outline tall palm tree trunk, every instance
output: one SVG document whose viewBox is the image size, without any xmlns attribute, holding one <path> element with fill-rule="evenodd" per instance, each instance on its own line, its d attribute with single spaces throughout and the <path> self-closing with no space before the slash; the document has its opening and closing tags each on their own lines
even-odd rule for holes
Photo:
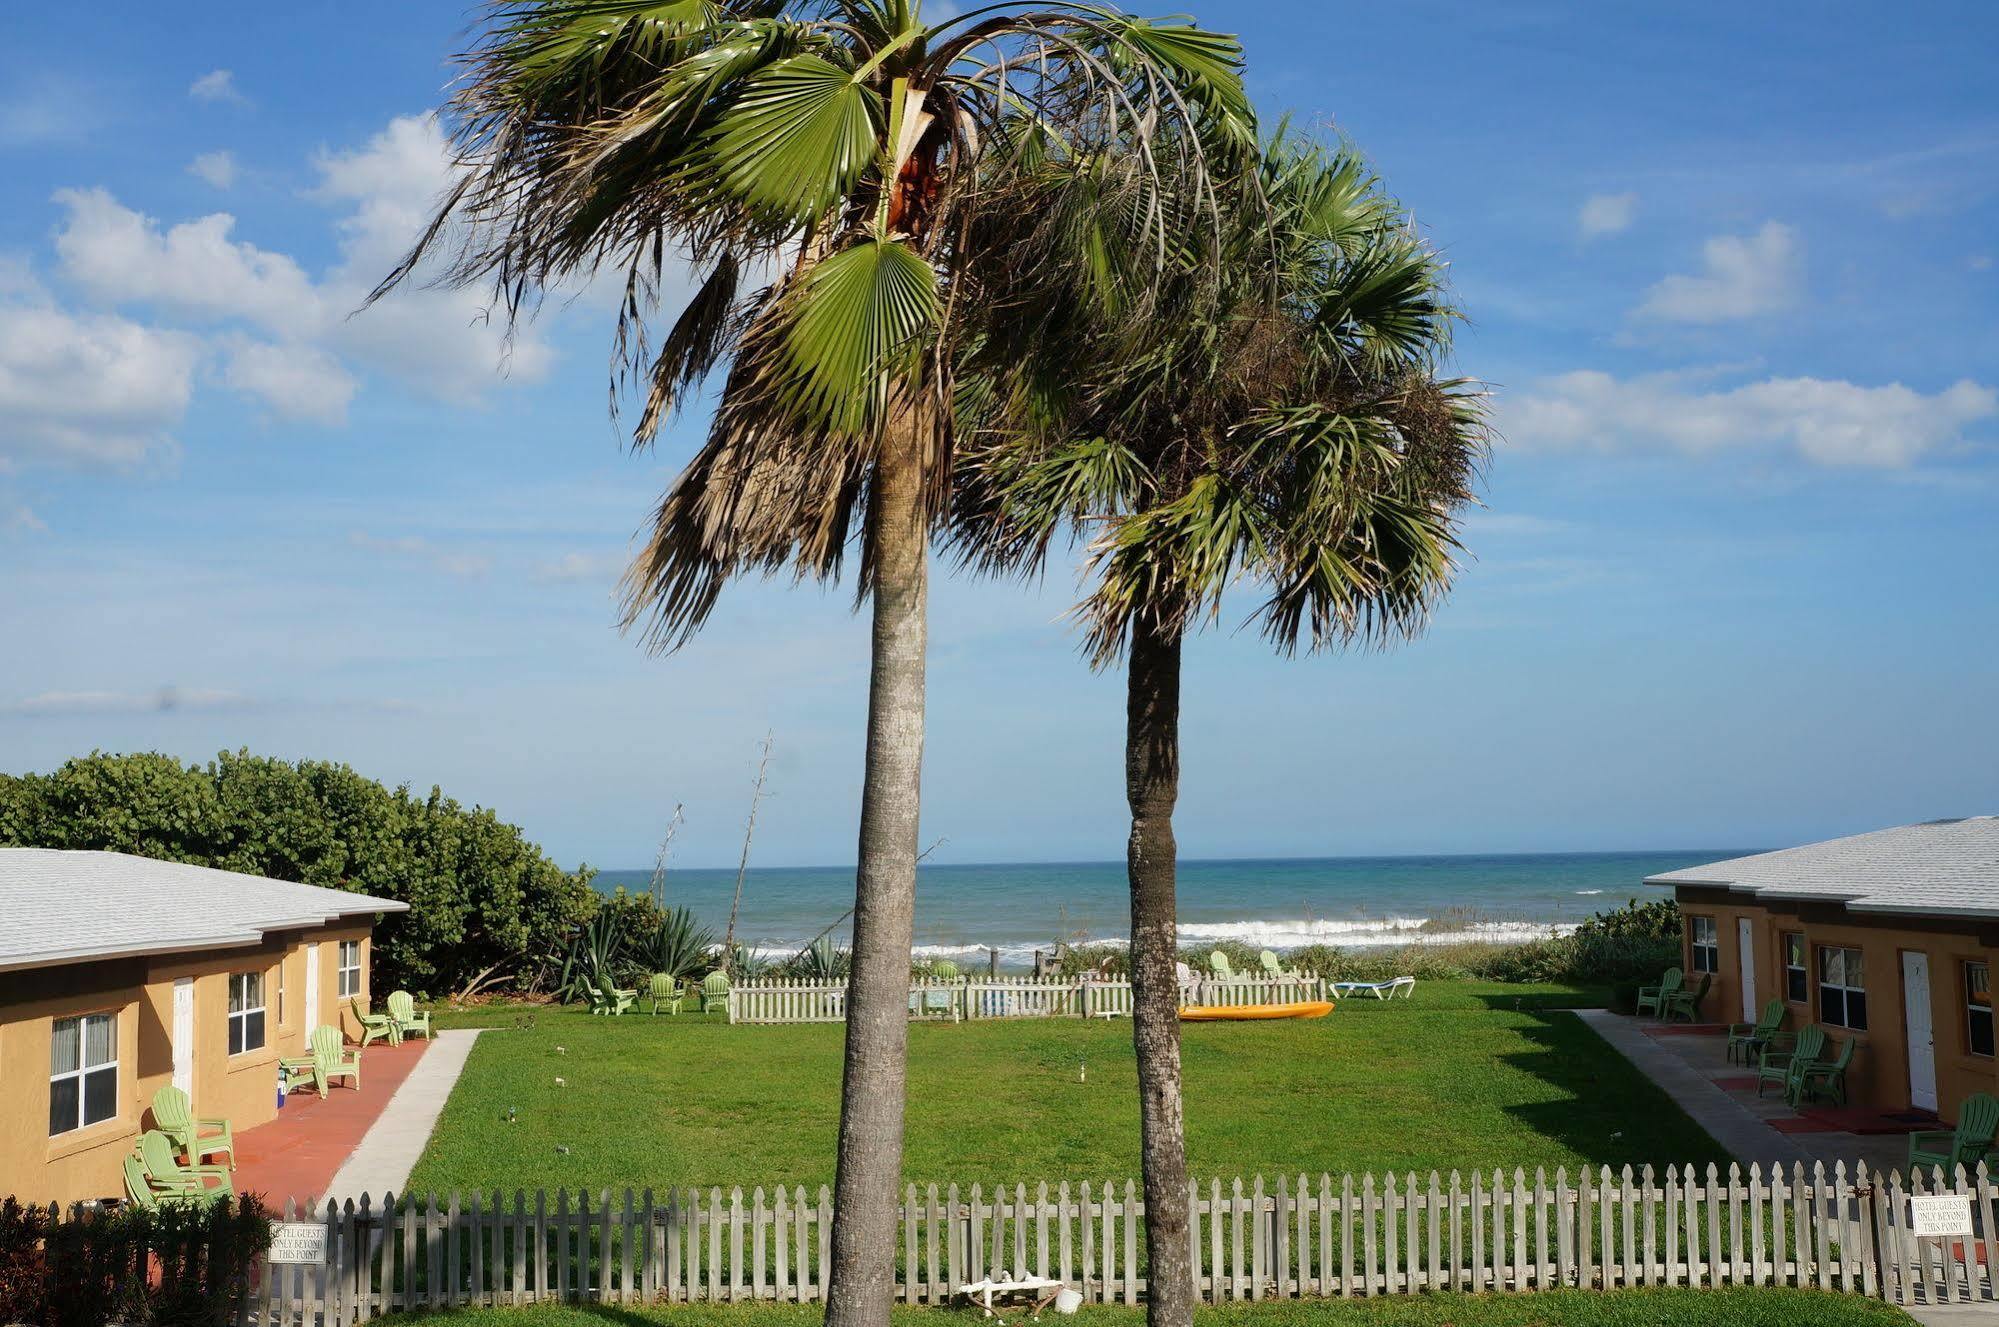
<svg viewBox="0 0 1999 1327">
<path fill-rule="evenodd" d="M 1189 1249 L 1190 1204 L 1182 1097 L 1177 973 L 1176 848 L 1172 822 L 1179 784 L 1178 735 L 1182 638 L 1178 628 L 1164 628 L 1143 611 L 1133 618 L 1128 665 L 1126 772 L 1128 801 L 1132 817 L 1128 849 L 1134 1006 L 1133 1027 L 1140 1100 L 1149 1327 L 1191 1327 L 1195 1284 Z"/>
<path fill-rule="evenodd" d="M 893 1296 L 905 1097 L 908 992 L 918 849 L 920 781 L 924 726 L 928 530 L 922 469 L 921 411 L 910 411 L 889 426 L 877 467 L 873 536 L 875 561 L 870 698 L 837 1165 L 827 1322 L 835 1327 L 886 1327 Z"/>
</svg>

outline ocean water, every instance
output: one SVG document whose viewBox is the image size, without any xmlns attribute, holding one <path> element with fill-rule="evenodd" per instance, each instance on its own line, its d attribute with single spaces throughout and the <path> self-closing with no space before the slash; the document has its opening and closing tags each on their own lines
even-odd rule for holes
<svg viewBox="0 0 1999 1327">
<path fill-rule="evenodd" d="M 1566 930 L 1597 911 L 1666 894 L 1641 882 L 1648 875 L 1740 855 L 1742 848 L 1677 851 L 1182 861 L 1177 874 L 1181 943 L 1196 946 L 1228 938 L 1281 952 L 1315 943 L 1351 947 L 1447 942 L 1466 938 L 1523 939 Z M 982 961 L 995 948 L 1005 968 L 1027 968 L 1035 950 L 1070 942 L 1123 940 L 1128 930 L 1127 882 L 1122 862 L 925 865 L 919 872 L 915 936 L 917 956 Z M 827 927 L 844 944 L 850 929 L 840 918 L 852 905 L 853 868 L 753 868 L 745 877 L 737 935 L 760 951 L 777 957 L 795 951 Z M 734 870 L 668 870 L 664 888 L 667 903 L 689 907 L 720 935 L 727 919 L 736 874 Z M 648 890 L 650 871 L 617 869 L 596 876 L 599 889 Z"/>
</svg>

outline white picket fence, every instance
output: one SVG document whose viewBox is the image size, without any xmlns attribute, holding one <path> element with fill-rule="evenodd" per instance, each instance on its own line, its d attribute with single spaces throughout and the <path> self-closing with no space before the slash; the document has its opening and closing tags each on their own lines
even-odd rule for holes
<svg viewBox="0 0 1999 1327">
<path fill-rule="evenodd" d="M 1049 979 L 1010 977 L 915 980 L 909 988 L 910 1018 L 946 1021 L 1025 1017 L 1129 1017 L 1133 1006 L 1130 980 L 1089 977 Z M 730 988 L 727 1009 L 732 1024 L 824 1023 L 844 1021 L 847 995 L 845 982 L 770 979 L 740 982 Z M 1315 976 L 1205 978 L 1180 986 L 1179 1005 L 1280 1004 L 1330 999 L 1328 982 Z"/>
<path fill-rule="evenodd" d="M 1862 1294 L 1905 1304 L 1992 1302 L 1999 1249 L 1994 1186 L 1985 1172 L 1917 1180 L 1914 1192 L 1967 1197 L 1975 1233 L 1955 1240 L 1911 1235 L 1904 1181 L 1838 1165 L 1833 1169 L 1681 1168 L 1524 1174 L 1281 1177 L 1195 1183 L 1190 1245 L 1200 1297 L 1210 1301 L 1394 1295 L 1432 1290 L 1497 1291 L 1648 1286 L 1788 1285 Z M 248 1320 L 266 1327 L 345 1327 L 391 1311 L 540 1302 L 821 1302 L 830 1244 L 831 1192 L 782 1186 L 666 1192 L 490 1196 L 331 1202 L 303 1219 L 324 1222 L 329 1257 L 324 1265 L 266 1267 Z M 1094 1302 L 1136 1304 L 1145 1293 L 1141 1197 L 1131 1183 L 906 1189 L 895 1292 L 908 1303 L 948 1303 L 956 1288 L 1002 1269 L 1056 1278 Z"/>
</svg>

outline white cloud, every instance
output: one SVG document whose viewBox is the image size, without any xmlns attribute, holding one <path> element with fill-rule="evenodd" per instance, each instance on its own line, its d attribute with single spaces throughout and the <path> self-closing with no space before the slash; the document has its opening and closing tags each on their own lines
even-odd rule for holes
<svg viewBox="0 0 1999 1327">
<path fill-rule="evenodd" d="M 111 314 L 74 314 L 33 298 L 0 303 L 0 472 L 27 463 L 99 464 L 127 468 L 174 452 L 170 430 L 182 418 L 190 399 L 201 348 L 197 339 L 180 332 L 151 328 Z"/>
<path fill-rule="evenodd" d="M 347 407 L 357 388 L 356 381 L 336 356 L 315 346 L 295 343 L 277 344 L 238 339 L 231 347 L 223 376 L 227 386 L 262 400 L 281 416 L 332 425 L 345 422 Z"/>
<path fill-rule="evenodd" d="M 247 98 L 235 87 L 232 70 L 216 69 L 196 79 L 188 88 L 188 95 L 195 100 L 210 103 L 224 102 L 234 104 L 247 104 Z"/>
<path fill-rule="evenodd" d="M 380 537 L 357 531 L 349 537 L 355 547 L 389 556 L 405 558 L 424 563 L 445 574 L 468 578 L 482 576 L 492 569 L 492 560 L 489 556 L 444 548 L 420 536 L 413 535 Z"/>
<path fill-rule="evenodd" d="M 49 527 L 27 504 L 0 502 L 0 531 L 18 535 L 45 533 Z"/>
<path fill-rule="evenodd" d="M 546 583 L 569 583 L 598 581 L 611 582 L 621 576 L 631 560 L 630 553 L 591 553 L 572 551 L 537 568 L 534 579 Z"/>
<path fill-rule="evenodd" d="M 220 211 L 164 230 L 155 219 L 128 208 L 103 189 L 65 189 L 54 196 L 69 214 L 55 241 L 64 272 L 102 302 L 116 304 L 151 304 L 171 311 L 213 320 L 242 319 L 274 332 L 308 336 L 323 326 L 322 298 L 305 272 L 292 258 L 231 238 L 236 219 Z"/>
<path fill-rule="evenodd" d="M 458 403 L 473 403 L 507 376 L 538 379 L 554 359 L 545 341 L 528 328 L 511 337 L 489 314 L 485 291 L 425 288 L 421 275 L 376 304 L 362 308 L 371 289 L 404 256 L 455 171 L 442 133 L 431 117 L 400 117 L 357 150 L 319 153 L 314 163 L 319 180 L 308 196 L 333 208 L 339 257 L 317 277 L 291 256 L 238 237 L 235 216 L 221 211 L 171 225 L 126 206 L 104 189 L 65 189 L 54 197 L 67 214 L 54 241 L 63 273 L 99 302 L 215 325 L 228 363 L 220 381 L 257 397 L 287 417 L 338 421 L 356 389 L 356 366 L 372 368 L 427 395 Z M 254 328 L 272 345 L 246 346 L 238 324 Z"/>
<path fill-rule="evenodd" d="M 1977 254 L 1966 260 L 1969 270 L 1979 272 L 1990 271 L 1994 265 L 1994 260 L 1991 254 Z"/>
<path fill-rule="evenodd" d="M 1578 224 L 1581 236 L 1586 240 L 1605 235 L 1621 233 L 1630 227 L 1635 219 L 1639 195 L 1633 191 L 1614 194 L 1595 194 L 1586 199 L 1579 212 Z"/>
<path fill-rule="evenodd" d="M 187 168 L 188 172 L 219 190 L 227 190 L 232 187 L 237 175 L 238 166 L 232 153 L 226 150 L 217 150 L 196 155 Z"/>
<path fill-rule="evenodd" d="M 1533 449 L 1586 448 L 1606 451 L 1657 447 L 1697 455 L 1756 448 L 1790 448 L 1807 460 L 1827 466 L 1904 467 L 1961 441 L 1967 427 L 1999 415 L 1999 391 L 1967 380 L 1928 395 L 1898 383 L 1869 387 L 1846 381 L 1804 377 L 1771 379 L 1718 390 L 1702 390 L 1700 375 L 1658 374 L 1622 379 L 1594 370 L 1559 375 L 1506 405 L 1502 429 L 1511 444 Z"/>
<path fill-rule="evenodd" d="M 48 691 L 0 706 L 0 713 L 27 716 L 61 716 L 162 713 L 178 710 L 211 711 L 244 708 L 252 703 L 249 697 L 233 691 L 210 689 L 185 689 L 172 686 L 164 686 L 149 692 L 74 691 Z"/>
<path fill-rule="evenodd" d="M 1664 320 L 1706 324 L 1754 317 L 1788 307 L 1797 297 L 1802 259 L 1796 231 L 1780 222 L 1770 221 L 1749 237 L 1716 236 L 1703 245 L 1703 270 L 1699 275 L 1673 274 L 1651 287 L 1639 309 L 1640 315 Z"/>
</svg>

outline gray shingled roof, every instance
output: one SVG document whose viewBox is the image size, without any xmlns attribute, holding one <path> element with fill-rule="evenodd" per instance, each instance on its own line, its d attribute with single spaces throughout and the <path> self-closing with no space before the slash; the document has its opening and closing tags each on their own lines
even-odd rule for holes
<svg viewBox="0 0 1999 1327">
<path fill-rule="evenodd" d="M 1769 900 L 1838 901 L 1853 911 L 1999 918 L 1999 817 L 1983 816 L 1903 826 L 1649 876 L 1647 884 L 1670 886 L 1684 884 L 1720 886 Z"/>
<path fill-rule="evenodd" d="M 408 910 L 405 903 L 350 892 L 111 852 L 0 847 L 0 971 L 50 966 L 109 958 L 257 945 L 271 931 L 321 925 L 344 918 Z"/>
</svg>

